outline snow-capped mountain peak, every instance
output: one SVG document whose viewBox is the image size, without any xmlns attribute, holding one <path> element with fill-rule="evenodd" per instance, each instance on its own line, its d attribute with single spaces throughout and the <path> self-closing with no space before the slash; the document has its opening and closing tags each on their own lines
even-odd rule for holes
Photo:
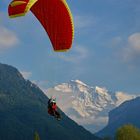
<svg viewBox="0 0 140 140">
<path fill-rule="evenodd" d="M 90 87 L 81 81 L 79 80 L 72 80 L 68 83 L 63 83 L 54 87 L 55 90 L 63 92 L 79 92 L 79 91 L 83 93 L 87 93 L 89 91 Z"/>
<path fill-rule="evenodd" d="M 63 84 L 55 86 L 54 88 L 56 91 L 67 92 L 72 92 L 72 90 L 69 84 L 65 83 L 63 83 Z"/>
<path fill-rule="evenodd" d="M 71 83 L 79 85 L 83 86 L 81 85 L 86 86 L 87 86 L 85 83 L 79 80 L 71 80 Z"/>
<path fill-rule="evenodd" d="M 117 106 L 123 101 L 134 98 L 135 97 L 133 97 L 122 92 L 117 93 L 111 93 L 105 88 L 103 88 L 98 86 L 92 87 L 94 86 L 89 86 L 81 81 L 79 80 L 71 80 L 71 81 L 67 83 L 63 83 L 58 85 L 53 88 L 48 89 L 46 94 L 50 97 L 54 96 L 56 97 L 58 106 L 72 119 L 92 132 L 94 132 L 100 130 L 107 123 L 108 117 L 108 112 Z M 92 127 L 87 124 L 91 123 L 90 124 L 95 123 L 93 124 L 97 126 L 96 127 Z M 127 97 L 126 99 L 123 97 Z"/>
</svg>

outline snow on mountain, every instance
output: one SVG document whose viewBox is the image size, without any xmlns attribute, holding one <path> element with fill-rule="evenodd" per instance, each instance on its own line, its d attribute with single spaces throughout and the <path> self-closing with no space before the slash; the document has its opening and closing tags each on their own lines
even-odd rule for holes
<svg viewBox="0 0 140 140">
<path fill-rule="evenodd" d="M 93 87 L 89 86 L 81 81 L 79 80 L 71 80 L 71 81 L 67 83 L 63 83 L 47 90 L 46 95 L 49 97 L 54 97 L 57 99 L 57 103 L 58 105 L 68 116 L 79 124 L 83 126 L 87 129 L 93 133 L 97 132 L 101 129 L 107 124 L 108 120 L 108 112 L 110 111 L 123 102 L 127 100 L 129 100 L 136 97 L 136 96 L 127 94 L 122 92 L 110 93 L 106 88 L 98 87 L 99 86 Z"/>
</svg>

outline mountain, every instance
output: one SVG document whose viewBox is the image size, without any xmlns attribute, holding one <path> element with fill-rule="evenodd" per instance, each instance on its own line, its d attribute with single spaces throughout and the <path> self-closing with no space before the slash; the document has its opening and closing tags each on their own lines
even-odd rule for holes
<svg viewBox="0 0 140 140">
<path fill-rule="evenodd" d="M 88 130 L 93 133 L 94 133 L 100 130 L 107 125 L 108 119 L 108 112 L 116 107 L 126 100 L 127 100 L 131 99 L 135 97 L 134 95 L 129 95 L 125 93 L 121 92 L 117 92 L 113 93 L 109 92 L 106 88 L 102 88 L 98 86 L 90 86 L 86 84 L 79 80 L 71 80 L 71 81 L 67 83 L 63 83 L 58 85 L 53 88 L 47 89 L 47 91 L 44 90 L 47 96 L 51 97 L 52 96 L 56 97 L 57 101 L 57 102 L 60 107 L 68 116 L 79 124 L 83 126 Z"/>
<path fill-rule="evenodd" d="M 39 135 L 41 140 L 65 140 L 63 139 L 72 140 L 70 139 L 77 140 L 98 140 L 98 138 L 86 130 L 82 127 L 78 125 L 73 121 L 66 116 L 63 112 L 61 112 L 62 116 L 62 120 L 58 121 L 49 115 L 48 116 L 47 109 L 47 105 L 48 99 L 46 95 L 34 84 L 27 80 L 25 80 L 16 68 L 4 64 L 0 64 L 0 140 L 33 140 L 34 134 L 36 131 Z"/>
<path fill-rule="evenodd" d="M 118 107 L 112 110 L 109 114 L 109 121 L 107 126 L 103 129 L 97 133 L 97 135 L 102 137 L 105 136 L 112 136 L 112 138 L 115 134 L 116 130 L 120 127 L 125 124 L 131 124 L 137 127 L 138 128 L 140 128 L 140 120 L 139 122 L 140 114 L 139 110 L 140 104 L 140 97 L 138 97 L 132 100 L 128 101 L 127 101 L 122 104 Z"/>
</svg>

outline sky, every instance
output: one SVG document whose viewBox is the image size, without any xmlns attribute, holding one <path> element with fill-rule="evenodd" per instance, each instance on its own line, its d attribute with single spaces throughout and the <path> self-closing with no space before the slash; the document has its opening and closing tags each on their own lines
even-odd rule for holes
<svg viewBox="0 0 140 140">
<path fill-rule="evenodd" d="M 14 19 L 9 19 L 7 11 L 8 4 L 12 1 L 8 0 L 1 0 L 0 3 L 0 63 L 3 63 L 11 65 L 15 67 L 28 79 L 45 88 L 51 87 L 64 82 L 68 82 L 73 79 L 73 80 L 78 79 L 92 86 L 98 86 L 105 87 L 112 92 L 117 91 L 123 91 L 132 94 L 140 94 L 140 20 L 140 0 L 83 0 L 78 1 L 70 0 L 66 0 L 69 6 L 73 15 L 75 28 L 75 33 L 72 48 L 68 52 L 58 53 L 54 52 L 49 39 L 45 31 L 41 25 L 30 11 L 26 16 Z"/>
</svg>

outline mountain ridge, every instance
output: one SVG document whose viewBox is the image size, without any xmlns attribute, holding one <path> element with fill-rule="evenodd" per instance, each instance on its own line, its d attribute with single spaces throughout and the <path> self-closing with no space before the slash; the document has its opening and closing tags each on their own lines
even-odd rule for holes
<svg viewBox="0 0 140 140">
<path fill-rule="evenodd" d="M 139 113 L 138 109 L 140 105 L 140 97 L 138 97 L 129 101 L 127 101 L 123 103 L 119 106 L 111 111 L 110 110 L 109 117 L 109 121 L 107 126 L 97 133 L 96 134 L 101 137 L 108 136 L 114 137 L 116 130 L 123 125 L 127 124 L 131 124 L 137 127 L 138 128 L 140 128 L 140 122 L 138 120 L 140 117 L 140 111 Z"/>
<path fill-rule="evenodd" d="M 72 120 L 67 117 L 64 113 L 60 111 L 62 115 L 62 121 L 59 122 L 49 115 L 47 111 L 47 105 L 48 97 L 44 94 L 40 88 L 39 88 L 34 84 L 28 80 L 25 80 L 18 70 L 15 68 L 11 66 L 3 64 L 0 64 L 0 133 L 0 140 L 22 140 L 33 139 L 34 135 L 34 132 L 38 132 L 41 140 L 60 140 L 66 139 L 71 140 L 71 136 L 74 140 L 82 140 L 80 139 L 87 140 L 98 140 L 99 138 L 93 135 L 89 132 L 79 125 L 78 125 Z"/>
</svg>

